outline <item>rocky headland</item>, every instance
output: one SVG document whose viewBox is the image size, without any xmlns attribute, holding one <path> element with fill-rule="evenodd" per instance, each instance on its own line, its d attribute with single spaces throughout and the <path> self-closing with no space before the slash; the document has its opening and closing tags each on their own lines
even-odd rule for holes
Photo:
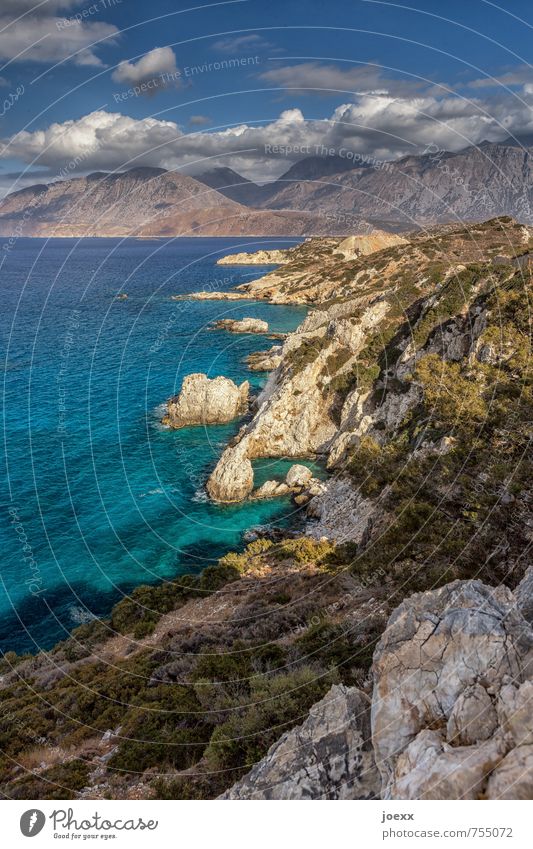
<svg viewBox="0 0 533 849">
<path fill-rule="evenodd" d="M 154 586 L 137 588 L 114 608 L 109 619 L 85 624 L 52 651 L 31 657 L 6 656 L 2 661 L 0 729 L 6 740 L 0 766 L 0 791 L 10 798 L 79 798 L 472 799 L 533 798 L 533 632 L 531 424 L 532 391 L 530 307 L 533 285 L 529 254 L 533 241 L 530 229 L 505 216 L 477 225 L 444 227 L 350 260 L 336 251 L 338 240 L 312 240 L 297 248 L 289 264 L 263 279 L 262 294 L 274 302 L 312 304 L 312 309 L 296 332 L 286 338 L 250 419 L 224 449 L 206 484 L 211 499 L 221 502 L 291 494 L 308 517 L 304 531 L 274 540 L 261 534 L 241 552 L 229 552 L 213 567 Z M 295 462 L 285 479 L 254 489 L 254 458 L 318 458 L 326 464 L 330 477 L 316 482 L 304 464 Z"/>
</svg>

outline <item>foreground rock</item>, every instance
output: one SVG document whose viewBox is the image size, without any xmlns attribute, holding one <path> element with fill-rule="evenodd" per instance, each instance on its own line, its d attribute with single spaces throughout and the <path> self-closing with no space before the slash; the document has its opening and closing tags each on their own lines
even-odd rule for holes
<svg viewBox="0 0 533 849">
<path fill-rule="evenodd" d="M 393 614 L 374 654 L 374 690 L 372 712 L 372 734 L 376 760 L 383 778 L 382 798 L 397 799 L 533 798 L 533 774 L 530 769 L 533 751 L 533 716 L 526 706 L 532 695 L 533 632 L 518 610 L 512 593 L 503 586 L 491 588 L 478 581 L 456 581 L 438 590 L 415 595 L 404 601 Z"/>
<path fill-rule="evenodd" d="M 290 261 L 290 253 L 285 250 L 260 250 L 256 252 L 242 252 L 225 256 L 217 260 L 217 265 L 278 265 Z"/>
<path fill-rule="evenodd" d="M 374 761 L 370 739 L 369 698 L 357 689 L 336 685 L 312 708 L 303 725 L 286 733 L 270 749 L 265 757 L 240 781 L 219 798 L 226 799 L 346 799 L 379 799 L 380 779 Z"/>
<path fill-rule="evenodd" d="M 190 374 L 184 379 L 180 393 L 167 401 L 167 412 L 162 420 L 163 424 L 175 429 L 192 425 L 226 423 L 247 412 L 250 386 L 247 380 L 238 386 L 231 380 L 225 377 L 218 377 L 210 380 L 204 373 Z"/>
<path fill-rule="evenodd" d="M 260 334 L 267 333 L 269 328 L 268 323 L 264 320 L 247 317 L 239 320 L 233 319 L 223 319 L 215 321 L 212 325 L 214 329 L 221 329 L 236 333 L 256 333 Z"/>
<path fill-rule="evenodd" d="M 255 500 L 284 496 L 290 493 L 293 495 L 295 503 L 299 505 L 307 504 L 314 497 L 323 493 L 326 485 L 318 479 L 314 478 L 311 470 L 307 467 L 300 464 L 294 464 L 289 470 L 284 481 L 268 480 L 249 496 Z"/>
</svg>

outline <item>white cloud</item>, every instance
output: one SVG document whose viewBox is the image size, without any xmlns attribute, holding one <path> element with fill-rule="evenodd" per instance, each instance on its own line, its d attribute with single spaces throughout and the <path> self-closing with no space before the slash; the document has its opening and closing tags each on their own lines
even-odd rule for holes
<svg viewBox="0 0 533 849">
<path fill-rule="evenodd" d="M 76 16 L 75 8 L 80 6 L 80 0 L 53 0 L 39 4 L 30 0 L 0 0 L 0 60 L 6 60 L 10 62 L 59 62 L 67 60 L 79 65 L 101 66 L 102 62 L 97 53 L 99 47 L 115 43 L 119 32 L 116 27 L 104 22 L 90 19 L 95 12 L 89 13 L 89 9 L 98 9 L 97 3 L 86 8 L 87 17 Z M 73 13 L 72 17 L 59 17 L 51 13 L 72 9 Z"/>
<path fill-rule="evenodd" d="M 447 150 L 456 150 L 485 140 L 501 140 L 510 134 L 533 133 L 533 113 L 528 104 L 513 98 L 471 101 L 453 96 L 396 97 L 366 94 L 337 107 L 329 118 L 309 121 L 299 109 L 287 109 L 275 119 L 260 125 L 243 124 L 220 131 L 185 133 L 176 123 L 152 118 L 137 119 L 116 113 L 100 111 L 34 132 L 20 132 L 5 142 L 0 151 L 0 159 L 17 160 L 48 168 L 52 176 L 62 172 L 73 159 L 79 164 L 78 171 L 121 169 L 142 165 L 184 170 L 192 174 L 217 165 L 226 165 L 253 179 L 263 181 L 277 177 L 295 161 L 309 155 L 315 155 L 322 146 L 338 153 L 342 149 L 372 155 L 380 159 L 396 158 L 407 153 L 419 153 L 431 144 Z"/>
<path fill-rule="evenodd" d="M 175 54 L 169 46 L 151 50 L 137 61 L 121 61 L 112 75 L 113 80 L 129 86 L 140 86 L 144 83 L 156 83 L 146 90 L 146 94 L 153 94 L 155 90 L 181 84 L 181 71 L 177 68 Z"/>
</svg>

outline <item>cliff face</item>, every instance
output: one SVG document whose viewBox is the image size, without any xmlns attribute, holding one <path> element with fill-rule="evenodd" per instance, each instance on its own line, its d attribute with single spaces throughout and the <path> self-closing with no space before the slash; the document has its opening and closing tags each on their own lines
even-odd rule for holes
<svg viewBox="0 0 533 849">
<path fill-rule="evenodd" d="M 504 264 L 472 262 L 481 256 L 527 251 L 529 231 L 508 218 L 488 223 L 478 230 L 458 230 L 376 252 L 348 263 L 331 251 L 330 262 L 306 272 L 302 259 L 295 258 L 277 274 L 276 292 L 288 300 L 301 295 L 326 298 L 326 303 L 311 312 L 296 332 L 287 339 L 280 354 L 281 360 L 258 399 L 258 412 L 222 456 L 209 481 L 208 490 L 220 501 L 235 501 L 251 488 L 250 460 L 259 457 L 293 457 L 320 454 L 326 458 L 329 468 L 337 473 L 348 463 L 363 438 L 379 446 L 398 432 L 404 420 L 423 401 L 426 376 L 418 366 L 436 356 L 444 363 L 462 363 L 458 372 L 471 368 L 472 357 L 482 370 L 488 353 L 485 341 L 495 333 L 498 305 L 484 295 L 509 278 L 517 289 L 523 276 L 510 259 Z M 327 521 L 326 511 L 335 507 L 330 493 L 314 506 L 315 513 Z M 447 451 L 447 442 L 426 445 L 413 446 L 413 451 Z M 312 242 L 301 248 L 311 254 Z M 330 248 L 318 243 L 317 253 Z M 293 268 L 300 262 L 297 279 Z M 242 486 L 241 475 L 245 476 L 248 485 Z"/>
</svg>

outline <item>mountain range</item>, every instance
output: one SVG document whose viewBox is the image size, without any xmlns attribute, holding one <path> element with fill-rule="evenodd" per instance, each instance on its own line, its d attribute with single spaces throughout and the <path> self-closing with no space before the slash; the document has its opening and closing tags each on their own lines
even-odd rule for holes
<svg viewBox="0 0 533 849">
<path fill-rule="evenodd" d="M 0 204 L 0 236 L 140 236 L 147 237 L 193 235 L 338 235 L 367 231 L 376 227 L 402 232 L 453 221 L 477 221 L 500 215 L 510 215 L 525 223 L 533 223 L 532 150 L 530 138 L 523 147 L 512 140 L 496 143 L 484 142 L 455 153 L 437 150 L 388 162 L 362 157 L 349 159 L 341 156 L 308 157 L 295 163 L 278 180 L 260 186 L 228 168 L 216 168 L 194 177 L 158 168 L 138 168 L 116 173 L 99 172 L 80 177 L 32 186 L 10 194 Z"/>
</svg>

